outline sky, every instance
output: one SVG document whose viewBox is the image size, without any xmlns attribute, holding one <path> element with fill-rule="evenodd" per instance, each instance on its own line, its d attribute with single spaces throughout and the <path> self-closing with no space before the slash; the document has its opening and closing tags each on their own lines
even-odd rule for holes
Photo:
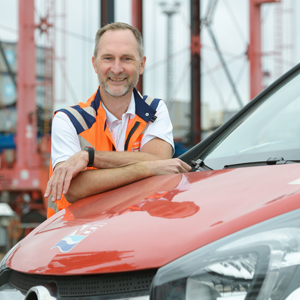
<svg viewBox="0 0 300 300">
<path fill-rule="evenodd" d="M 55 36 L 56 53 L 55 70 L 55 109 L 87 100 L 98 86 L 98 81 L 91 62 L 94 46 L 94 36 L 99 27 L 100 21 L 100 0 L 60 0 L 54 2 L 56 6 L 55 13 L 55 28 L 52 32 Z M 190 23 L 189 0 L 181 0 L 178 11 L 172 18 L 172 37 L 173 49 L 171 57 L 167 57 L 167 18 L 162 9 L 161 1 L 151 0 L 144 0 L 143 24 L 144 28 L 143 32 L 145 53 L 147 58 L 144 76 L 144 94 L 170 101 L 190 102 Z M 243 105 L 249 101 L 249 65 L 246 54 L 249 37 L 249 13 L 248 0 L 218 0 L 212 19 L 211 27 L 229 71 L 235 83 Z M 276 11 L 276 4 L 265 4 L 262 9 L 263 59 L 263 69 L 269 76 L 265 78 L 265 87 L 279 77 L 274 54 L 278 35 L 281 34 L 280 47 L 283 61 L 279 69 L 283 73 L 299 62 L 299 24 L 300 4 L 298 0 L 282 0 L 280 14 L 280 23 Z M 240 107 L 225 73 L 211 38 L 205 26 L 201 30 L 201 92 L 202 102 L 213 111 L 223 110 L 234 111 Z M 18 0 L 0 0 L 0 40 L 16 42 L 18 38 Z M 131 0 L 115 0 L 115 20 L 124 22 L 131 23 Z M 171 99 L 165 99 L 167 95 L 166 86 L 166 71 L 168 59 L 171 63 L 173 68 L 171 93 Z M 48 0 L 35 0 L 36 7 L 35 11 L 36 17 L 45 16 Z M 201 18 L 205 17 L 210 0 L 201 0 Z M 44 44 L 45 38 L 36 33 L 36 42 L 40 45 Z"/>
</svg>

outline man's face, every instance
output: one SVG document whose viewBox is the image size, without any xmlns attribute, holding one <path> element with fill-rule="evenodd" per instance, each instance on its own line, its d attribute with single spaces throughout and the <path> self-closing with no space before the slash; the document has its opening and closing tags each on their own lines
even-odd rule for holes
<svg viewBox="0 0 300 300">
<path fill-rule="evenodd" d="M 132 91 L 132 90 L 137 84 L 139 77 L 143 72 L 145 64 L 146 57 L 140 58 L 138 50 L 138 45 L 134 34 L 129 30 L 107 30 L 102 36 L 99 41 L 97 57 L 92 59 L 93 64 L 95 71 L 98 75 L 99 82 L 101 87 L 108 94 L 115 97 L 120 97 Z"/>
</svg>

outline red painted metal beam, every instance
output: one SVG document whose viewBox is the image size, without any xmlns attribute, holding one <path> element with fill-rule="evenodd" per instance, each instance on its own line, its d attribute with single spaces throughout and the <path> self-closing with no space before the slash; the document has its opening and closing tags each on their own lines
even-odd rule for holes
<svg viewBox="0 0 300 300">
<path fill-rule="evenodd" d="M 34 0 L 19 0 L 19 37 L 17 49 L 18 60 L 17 79 L 17 89 L 18 87 L 17 99 L 17 168 L 25 168 L 37 166 L 39 163 L 37 152 L 37 123 L 35 93 L 36 69 L 34 33 L 35 28 L 34 19 Z"/>
<path fill-rule="evenodd" d="M 261 60 L 262 52 L 261 41 L 262 37 L 261 32 L 261 4 L 281 2 L 281 0 L 249 0 L 249 9 L 250 27 L 249 25 L 250 31 L 250 40 L 248 50 L 248 57 L 250 64 L 250 99 L 252 99 L 257 95 L 263 90 L 263 73 Z"/>
<path fill-rule="evenodd" d="M 132 26 L 136 27 L 140 32 L 143 36 L 143 0 L 132 0 Z M 140 76 L 139 81 L 136 87 L 138 91 L 142 94 L 143 94 L 143 76 Z"/>
</svg>

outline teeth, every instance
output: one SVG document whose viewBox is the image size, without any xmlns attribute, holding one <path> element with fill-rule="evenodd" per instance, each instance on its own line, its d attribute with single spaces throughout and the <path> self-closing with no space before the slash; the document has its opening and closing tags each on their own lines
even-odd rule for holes
<svg viewBox="0 0 300 300">
<path fill-rule="evenodd" d="M 111 80 L 116 81 L 123 81 L 125 79 L 112 78 L 110 78 Z"/>
</svg>

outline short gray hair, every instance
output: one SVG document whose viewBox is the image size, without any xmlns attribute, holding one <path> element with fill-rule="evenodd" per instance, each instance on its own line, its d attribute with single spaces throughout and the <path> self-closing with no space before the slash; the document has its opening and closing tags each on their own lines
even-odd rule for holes
<svg viewBox="0 0 300 300">
<path fill-rule="evenodd" d="M 95 41 L 94 56 L 96 59 L 99 47 L 99 42 L 101 37 L 106 31 L 111 30 L 130 30 L 134 35 L 137 41 L 138 46 L 138 50 L 140 58 L 141 60 L 144 56 L 144 54 L 143 41 L 142 36 L 138 29 L 126 23 L 118 22 L 114 22 L 116 23 L 111 23 L 106 25 L 98 30 L 95 37 Z"/>
</svg>

